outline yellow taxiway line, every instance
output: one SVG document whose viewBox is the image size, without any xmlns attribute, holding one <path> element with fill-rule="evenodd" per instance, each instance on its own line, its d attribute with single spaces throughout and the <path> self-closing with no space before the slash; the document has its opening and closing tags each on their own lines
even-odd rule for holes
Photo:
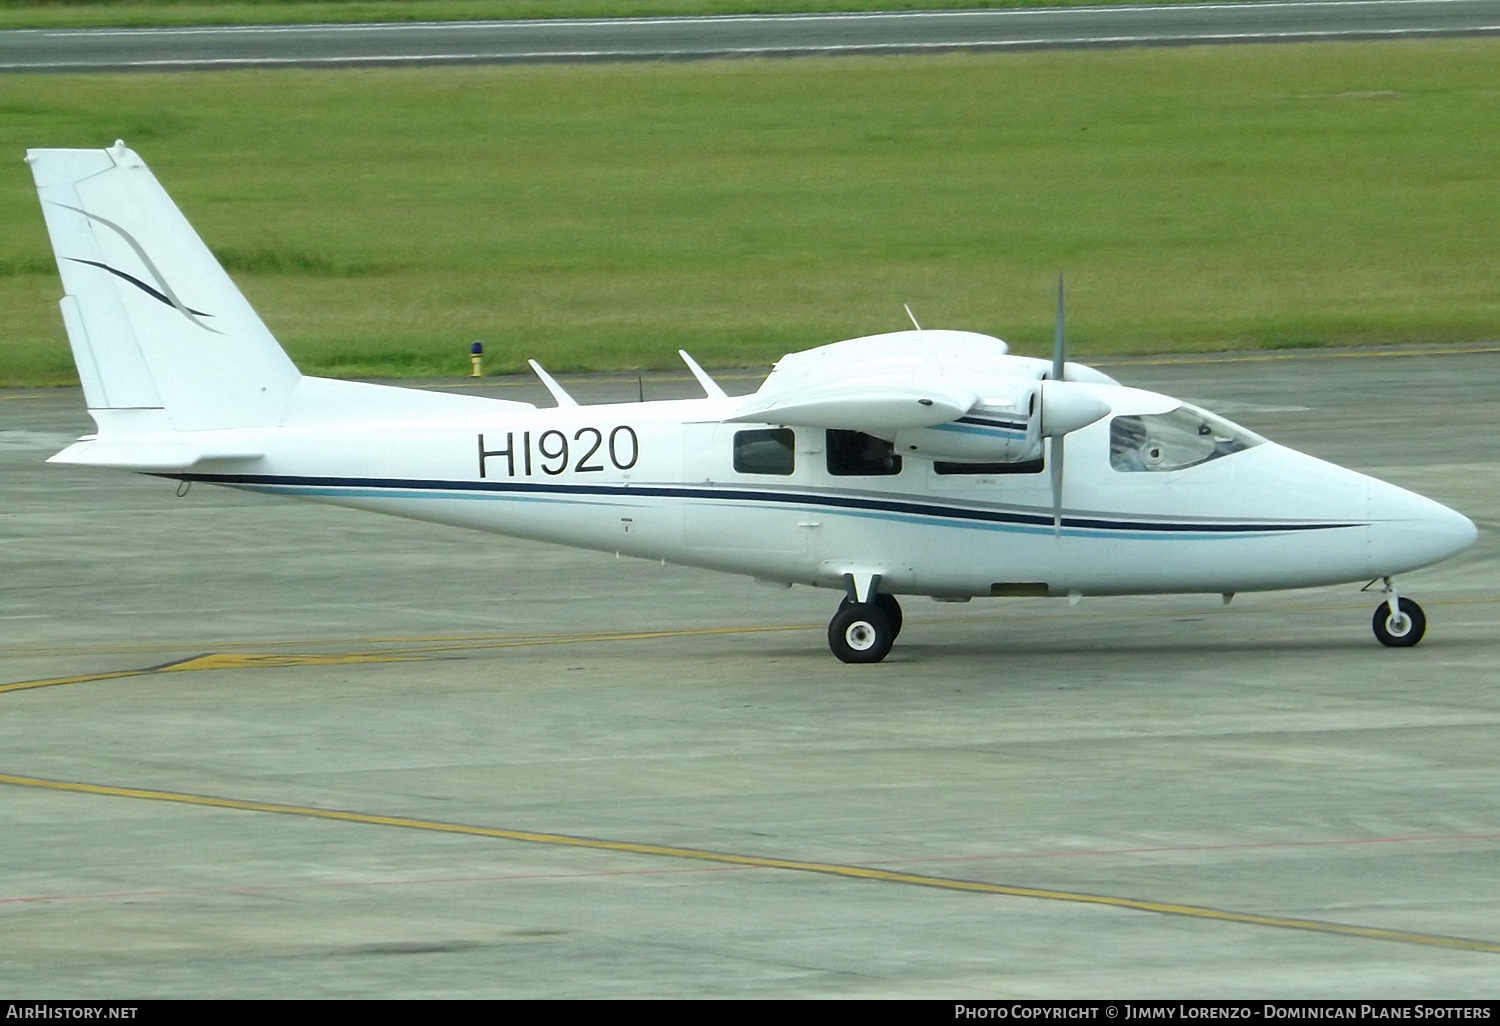
<svg viewBox="0 0 1500 1026">
<path fill-rule="evenodd" d="M 422 661 L 450 653 L 519 647 L 628 641 L 703 636 L 819 630 L 821 624 L 779 624 L 627 631 L 560 633 L 554 634 L 344 638 L 327 640 L 255 641 L 254 645 L 267 648 L 348 644 L 387 644 L 401 647 L 328 653 L 294 653 L 212 652 L 164 664 L 88 674 L 70 675 L 0 684 L 0 694 L 58 686 L 179 672 Z M 0 647 L 0 652 L 118 653 L 188 647 L 188 645 L 157 645 L 103 646 L 96 649 L 18 648 Z M 1094 618 L 1134 619 L 1224 614 L 1218 607 L 1208 608 L 1094 614 Z M 1368 601 L 1296 605 L 1239 612 L 1324 612 L 1366 608 Z M 1042 614 L 1015 611 L 969 617 L 949 617 L 933 624 L 970 624 L 1002 621 Z M 1428 600 L 1427 605 L 1438 606 L 1500 603 L 1500 595 Z M 1068 612 L 1069 618 L 1090 617 L 1089 613 Z"/>
<path fill-rule="evenodd" d="M 108 672 L 51 678 L 0 685 L 0 693 L 69 684 L 85 683 L 138 676 L 158 672 L 161 668 L 139 668 Z"/>
<path fill-rule="evenodd" d="M 702 849 L 492 827 L 151 789 L 121 787 L 5 774 L 0 774 L 0 784 L 83 794 L 145 800 L 508 840 L 528 843 L 765 869 L 799 872 L 947 890 L 1083 904 L 1168 915 L 1495 954 L 1500 954 L 1500 942 L 1138 899 L 950 878 L 854 865 L 748 855 Z"/>
<path fill-rule="evenodd" d="M 781 632 L 814 629 L 819 625 L 787 625 L 689 628 L 618 632 L 578 633 L 461 639 L 405 639 L 409 647 L 336 653 L 208 653 L 165 664 L 106 672 L 53 677 L 0 685 L 0 694 L 65 685 L 176 672 L 421 661 L 452 652 L 551 645 L 630 641 L 714 635 Z"/>
</svg>

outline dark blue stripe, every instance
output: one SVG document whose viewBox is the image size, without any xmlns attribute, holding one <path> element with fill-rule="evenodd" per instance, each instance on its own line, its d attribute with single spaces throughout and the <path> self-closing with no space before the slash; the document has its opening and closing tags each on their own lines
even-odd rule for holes
<svg viewBox="0 0 1500 1026">
<path fill-rule="evenodd" d="M 567 485 L 533 482 L 463 481 L 230 474 L 187 474 L 156 474 L 170 479 L 226 485 L 357 488 L 517 493 L 526 494 L 635 496 L 761 502 L 842 508 L 988 522 L 1052 527 L 1053 519 L 1050 513 L 1030 513 L 932 504 L 891 499 L 724 488 L 692 488 L 677 486 Z M 1257 533 L 1336 529 L 1368 525 L 1354 522 L 1297 523 L 1221 523 L 1109 520 L 1091 517 L 1064 516 L 1062 523 L 1066 527 L 1170 533 Z"/>
<path fill-rule="evenodd" d="M 968 415 L 957 418 L 956 423 L 962 423 L 998 427 L 1015 430 L 1026 430 L 1027 422 L 1023 420 L 1019 421 L 1008 421 L 984 418 Z"/>
<path fill-rule="evenodd" d="M 125 272 L 119 270 L 97 261 L 79 258 L 67 258 L 72 261 L 100 268 L 132 284 L 164 304 L 176 310 L 176 307 L 168 296 L 152 286 Z M 184 307 L 188 312 L 198 316 L 213 316 L 191 308 Z"/>
</svg>

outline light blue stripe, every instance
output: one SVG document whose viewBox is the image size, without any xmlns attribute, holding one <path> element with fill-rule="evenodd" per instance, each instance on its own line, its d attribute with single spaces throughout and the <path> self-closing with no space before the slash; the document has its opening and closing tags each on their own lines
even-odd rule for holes
<svg viewBox="0 0 1500 1026">
<path fill-rule="evenodd" d="M 1026 432 L 994 428 L 989 428 L 951 423 L 935 426 L 929 430 L 943 431 L 992 437 L 1013 438 L 1026 438 Z"/>
<path fill-rule="evenodd" d="M 1036 535 L 1055 535 L 1055 528 L 1050 525 L 1010 524 L 987 521 L 966 521 L 916 515 L 840 510 L 839 515 L 896 521 L 924 525 L 935 525 L 977 530 Z M 1226 533 L 1222 532 L 1186 533 L 1142 532 L 1119 530 L 1086 529 L 1063 526 L 1062 534 L 1072 537 L 1169 541 L 1176 540 L 1222 540 L 1232 538 L 1258 538 L 1283 533 L 1271 531 Z"/>
<path fill-rule="evenodd" d="M 514 493 L 383 489 L 348 489 L 287 485 L 239 486 L 244 489 L 263 493 L 302 497 L 405 499 L 432 501 L 442 500 L 491 501 L 639 508 L 641 503 L 602 502 L 572 498 L 552 498 Z M 1024 524 L 969 520 L 953 517 L 857 510 L 839 507 L 821 507 L 825 514 L 930 526 L 1030 535 L 1055 535 L 1055 528 L 1049 524 Z M 1064 525 L 1061 532 L 1070 537 L 1166 541 L 1189 540 L 1200 541 L 1266 537 L 1283 533 L 1278 531 L 1214 532 L 1163 532 L 1069 527 Z M 735 504 L 735 508 L 747 511 L 769 508 L 793 512 L 807 510 L 807 505 L 767 502 L 764 507 Z"/>
<path fill-rule="evenodd" d="M 234 485 L 230 486 L 261 493 L 301 497 L 344 497 L 479 501 L 504 501 L 567 505 L 571 506 L 582 505 L 637 508 L 639 503 L 603 501 L 572 497 L 558 498 L 515 493 L 452 491 L 336 488 L 288 485 Z"/>
</svg>

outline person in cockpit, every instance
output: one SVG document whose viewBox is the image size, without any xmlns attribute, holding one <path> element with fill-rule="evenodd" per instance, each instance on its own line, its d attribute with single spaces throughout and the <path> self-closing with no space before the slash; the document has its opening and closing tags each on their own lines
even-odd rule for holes
<svg viewBox="0 0 1500 1026">
<path fill-rule="evenodd" d="M 1143 420 L 1137 416 L 1118 416 L 1111 422 L 1110 441 L 1110 463 L 1113 468 L 1120 471 L 1145 471 L 1149 469 L 1142 454 L 1142 448 L 1149 439 Z"/>
</svg>

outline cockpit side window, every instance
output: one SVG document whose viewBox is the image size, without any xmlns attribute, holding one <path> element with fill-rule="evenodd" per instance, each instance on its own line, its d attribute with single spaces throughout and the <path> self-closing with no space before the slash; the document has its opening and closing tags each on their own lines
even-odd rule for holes
<svg viewBox="0 0 1500 1026">
<path fill-rule="evenodd" d="M 1123 415 L 1112 418 L 1110 430 L 1110 463 L 1115 470 L 1126 472 L 1163 472 L 1184 469 L 1242 451 L 1262 443 L 1264 439 L 1241 427 L 1189 404 L 1161 414 Z"/>
<path fill-rule="evenodd" d="M 887 476 L 901 474 L 902 458 L 895 453 L 891 442 L 856 431 L 829 429 L 826 433 L 826 456 L 828 473 L 833 476 Z"/>
<path fill-rule="evenodd" d="M 733 467 L 736 472 L 748 474 L 763 474 L 785 476 L 793 474 L 795 463 L 794 447 L 795 437 L 791 428 L 737 431 L 734 436 L 733 451 Z"/>
</svg>

